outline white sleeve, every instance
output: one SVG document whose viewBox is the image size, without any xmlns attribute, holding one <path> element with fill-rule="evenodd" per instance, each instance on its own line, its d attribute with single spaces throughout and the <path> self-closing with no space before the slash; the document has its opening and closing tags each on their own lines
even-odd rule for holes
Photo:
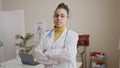
<svg viewBox="0 0 120 68">
<path fill-rule="evenodd" d="M 68 43 L 64 49 L 53 49 L 46 52 L 46 56 L 47 54 L 51 60 L 60 61 L 61 63 L 70 62 L 68 61 L 72 60 L 76 58 L 77 48 L 78 34 L 76 34 L 69 36 L 68 40 L 69 39 Z"/>
<path fill-rule="evenodd" d="M 65 48 L 65 50 L 67 50 L 71 59 L 76 58 L 77 50 L 77 46 L 78 38 L 78 34 L 77 33 L 73 33 L 69 38 L 68 44 Z"/>
<path fill-rule="evenodd" d="M 42 50 L 41 52 L 39 48 L 39 51 L 36 47 L 35 52 L 36 61 L 42 64 L 58 64 L 58 62 L 56 61 L 50 60 L 43 52 L 42 54 Z"/>
<path fill-rule="evenodd" d="M 35 53 L 36 61 L 40 62 L 38 63 L 47 64 L 58 64 L 58 62 L 56 61 L 51 60 L 43 53 L 43 49 L 42 49 L 45 41 L 43 36 L 41 39 L 41 41 L 37 47 L 35 49 Z"/>
<path fill-rule="evenodd" d="M 68 51 L 67 51 L 64 49 L 54 49 L 50 50 L 45 53 L 50 59 L 54 61 L 65 62 L 69 62 L 70 61 L 70 57 Z"/>
</svg>

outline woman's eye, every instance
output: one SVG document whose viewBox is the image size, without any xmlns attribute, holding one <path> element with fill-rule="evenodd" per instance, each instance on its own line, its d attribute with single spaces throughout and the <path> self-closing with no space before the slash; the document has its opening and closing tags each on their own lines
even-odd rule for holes
<svg viewBox="0 0 120 68">
<path fill-rule="evenodd" d="M 64 15 L 54 15 L 54 17 L 58 18 L 59 17 L 64 18 L 66 16 Z"/>
<path fill-rule="evenodd" d="M 66 16 L 61 16 L 63 18 Z"/>
</svg>

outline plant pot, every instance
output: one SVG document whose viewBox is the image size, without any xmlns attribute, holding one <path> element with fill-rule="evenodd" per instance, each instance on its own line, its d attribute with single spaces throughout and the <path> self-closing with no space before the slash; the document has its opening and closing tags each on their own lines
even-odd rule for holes
<svg viewBox="0 0 120 68">
<path fill-rule="evenodd" d="M 23 53 L 19 54 L 20 58 L 21 58 L 21 62 L 24 64 L 32 65 L 36 65 L 36 63 L 35 62 L 32 54 L 21 54 Z"/>
</svg>

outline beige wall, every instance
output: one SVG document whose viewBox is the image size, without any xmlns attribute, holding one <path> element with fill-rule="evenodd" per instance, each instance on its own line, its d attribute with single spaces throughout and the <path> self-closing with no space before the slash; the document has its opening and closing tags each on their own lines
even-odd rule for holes
<svg viewBox="0 0 120 68">
<path fill-rule="evenodd" d="M 119 3 L 118 7 L 119 5 L 118 9 L 119 7 L 119 12 L 118 10 L 119 14 L 119 18 L 118 16 L 119 20 L 119 27 L 120 25 L 120 0 L 119 0 L 118 4 Z M 120 68 L 120 49 L 119 51 L 119 68 Z M 120 38 L 120 33 L 119 36 Z"/>
<path fill-rule="evenodd" d="M 119 57 L 117 48 L 118 42 L 118 38 L 120 34 L 120 23 L 119 18 L 120 12 L 118 11 L 119 5 L 120 4 L 119 0 L 63 0 L 63 2 L 67 3 L 69 6 L 71 10 L 71 17 L 69 20 L 68 27 L 73 30 L 79 33 L 83 33 L 90 34 L 90 45 L 88 48 L 88 53 L 91 51 L 99 51 L 107 53 L 107 65 L 108 63 L 107 68 L 118 68 L 118 59 Z M 59 2 L 60 4 L 61 0 L 3 0 L 2 5 L 2 10 L 9 10 L 24 9 L 25 13 L 25 24 L 26 32 L 33 32 L 33 27 L 35 22 L 37 21 L 41 21 L 45 22 L 49 25 L 51 25 L 47 28 L 51 28 L 53 25 L 53 23 L 52 16 L 55 9 Z"/>
<path fill-rule="evenodd" d="M 2 3 L 1 2 L 3 1 L 0 0 L 0 12 L 1 10 Z"/>
</svg>

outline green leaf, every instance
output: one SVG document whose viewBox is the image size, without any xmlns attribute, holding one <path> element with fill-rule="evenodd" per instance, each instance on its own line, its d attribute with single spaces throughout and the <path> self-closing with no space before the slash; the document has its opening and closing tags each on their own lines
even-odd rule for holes
<svg viewBox="0 0 120 68">
<path fill-rule="evenodd" d="M 34 35 L 30 33 L 26 33 L 25 36 L 23 36 L 19 34 L 14 37 L 17 39 L 21 39 L 21 41 L 20 42 L 15 44 L 15 45 L 21 47 L 19 48 L 23 48 L 25 49 L 20 52 L 26 54 L 27 54 L 31 51 L 34 46 L 27 46 L 27 44 L 26 44 L 28 40 L 30 40 L 33 36 Z"/>
<path fill-rule="evenodd" d="M 33 34 L 28 33 L 26 34 L 24 39 L 26 40 L 24 41 L 27 41 L 33 37 Z"/>
</svg>

